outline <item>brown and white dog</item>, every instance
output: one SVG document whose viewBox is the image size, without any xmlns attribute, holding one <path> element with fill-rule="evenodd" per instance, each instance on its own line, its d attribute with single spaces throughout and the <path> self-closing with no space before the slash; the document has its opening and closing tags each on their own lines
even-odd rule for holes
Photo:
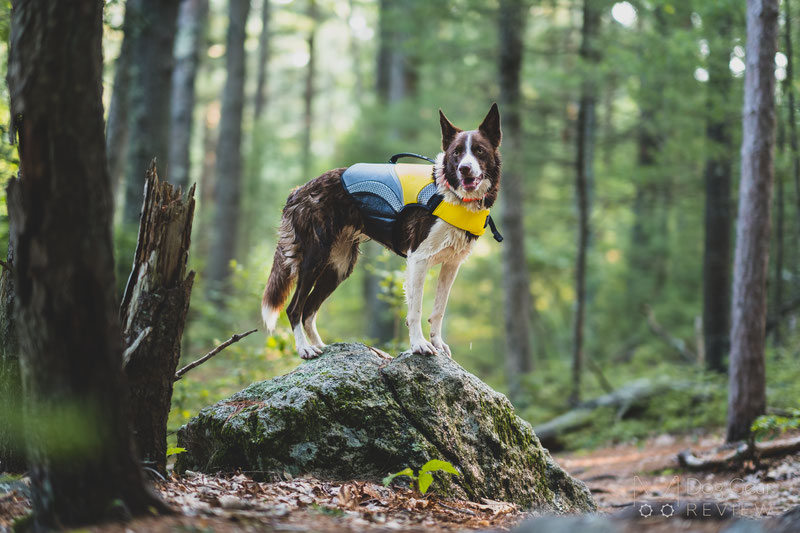
<svg viewBox="0 0 800 533">
<path fill-rule="evenodd" d="M 356 204 L 342 185 L 341 178 L 346 168 L 339 168 L 328 172 L 295 189 L 289 196 L 283 212 L 273 264 L 262 299 L 262 317 L 269 332 L 273 331 L 280 311 L 295 283 L 296 289 L 287 309 L 298 352 L 303 359 L 311 359 L 322 353 L 323 343 L 317 331 L 315 319 L 320 306 L 353 271 L 359 252 L 359 243 L 372 237 Z M 433 354 L 440 350 L 450 356 L 450 347 L 442 340 L 442 324 L 449 293 L 461 263 L 466 259 L 477 237 L 444 221 L 422 207 L 403 210 L 397 223 L 401 233 L 393 251 L 407 256 L 405 289 L 408 307 L 407 321 L 412 351 L 416 353 Z M 437 156 L 433 171 L 437 192 L 443 196 L 443 201 L 477 211 L 490 208 L 496 202 L 500 181 L 500 154 L 501 132 L 499 111 L 495 103 L 477 130 L 464 131 L 456 127 L 439 110 L 443 152 Z M 421 323 L 423 287 L 427 270 L 438 263 L 441 267 L 430 324 L 430 342 L 423 334 Z"/>
</svg>

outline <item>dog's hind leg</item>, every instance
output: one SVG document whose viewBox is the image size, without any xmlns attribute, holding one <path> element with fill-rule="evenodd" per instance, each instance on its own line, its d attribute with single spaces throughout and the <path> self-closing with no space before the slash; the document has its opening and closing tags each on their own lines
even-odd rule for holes
<svg viewBox="0 0 800 533">
<path fill-rule="evenodd" d="M 307 339 L 302 322 L 303 315 L 302 311 L 314 286 L 324 270 L 328 259 L 318 246 L 313 251 L 307 250 L 304 254 L 303 261 L 300 266 L 296 289 L 291 301 L 287 309 L 287 313 L 295 338 L 297 351 L 302 359 L 312 359 L 321 354 L 321 348 L 312 345 Z"/>
<path fill-rule="evenodd" d="M 351 235 L 342 235 L 335 244 L 332 250 L 329 261 L 316 283 L 303 308 L 303 324 L 307 337 L 311 344 L 320 348 L 326 346 L 320 338 L 316 328 L 316 319 L 317 313 L 322 304 L 335 290 L 339 285 L 343 281 L 352 273 L 358 257 L 358 241 Z"/>
</svg>

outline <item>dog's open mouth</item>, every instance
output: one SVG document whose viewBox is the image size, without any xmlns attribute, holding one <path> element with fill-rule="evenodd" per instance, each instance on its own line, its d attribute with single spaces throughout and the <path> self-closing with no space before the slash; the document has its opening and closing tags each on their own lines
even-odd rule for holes
<svg viewBox="0 0 800 533">
<path fill-rule="evenodd" d="M 480 184 L 481 178 L 471 177 L 462 177 L 462 185 L 465 190 L 470 192 L 475 190 L 478 186 Z"/>
</svg>

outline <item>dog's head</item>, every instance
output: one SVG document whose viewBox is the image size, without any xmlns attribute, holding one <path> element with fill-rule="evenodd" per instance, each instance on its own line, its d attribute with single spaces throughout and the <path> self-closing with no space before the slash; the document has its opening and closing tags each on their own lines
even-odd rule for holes
<svg viewBox="0 0 800 533">
<path fill-rule="evenodd" d="M 436 177 L 439 190 L 450 203 L 461 202 L 476 209 L 491 207 L 495 202 L 499 187 L 501 162 L 499 152 L 502 134 L 497 103 L 493 105 L 477 130 L 464 131 L 453 125 L 441 111 L 439 111 L 442 134 L 442 147 L 444 151 L 436 159 Z"/>
</svg>

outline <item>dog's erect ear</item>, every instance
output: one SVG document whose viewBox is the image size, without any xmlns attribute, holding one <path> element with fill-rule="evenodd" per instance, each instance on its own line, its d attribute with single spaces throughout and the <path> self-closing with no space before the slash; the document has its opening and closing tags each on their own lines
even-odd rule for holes
<svg viewBox="0 0 800 533">
<path fill-rule="evenodd" d="M 439 111 L 442 136 L 442 148 L 446 151 L 456 135 L 463 130 L 454 126 L 447 118 L 440 108 Z"/>
<path fill-rule="evenodd" d="M 494 103 L 478 129 L 490 142 L 495 148 L 500 146 L 502 135 L 500 121 L 500 116 L 497 104 Z"/>
</svg>

